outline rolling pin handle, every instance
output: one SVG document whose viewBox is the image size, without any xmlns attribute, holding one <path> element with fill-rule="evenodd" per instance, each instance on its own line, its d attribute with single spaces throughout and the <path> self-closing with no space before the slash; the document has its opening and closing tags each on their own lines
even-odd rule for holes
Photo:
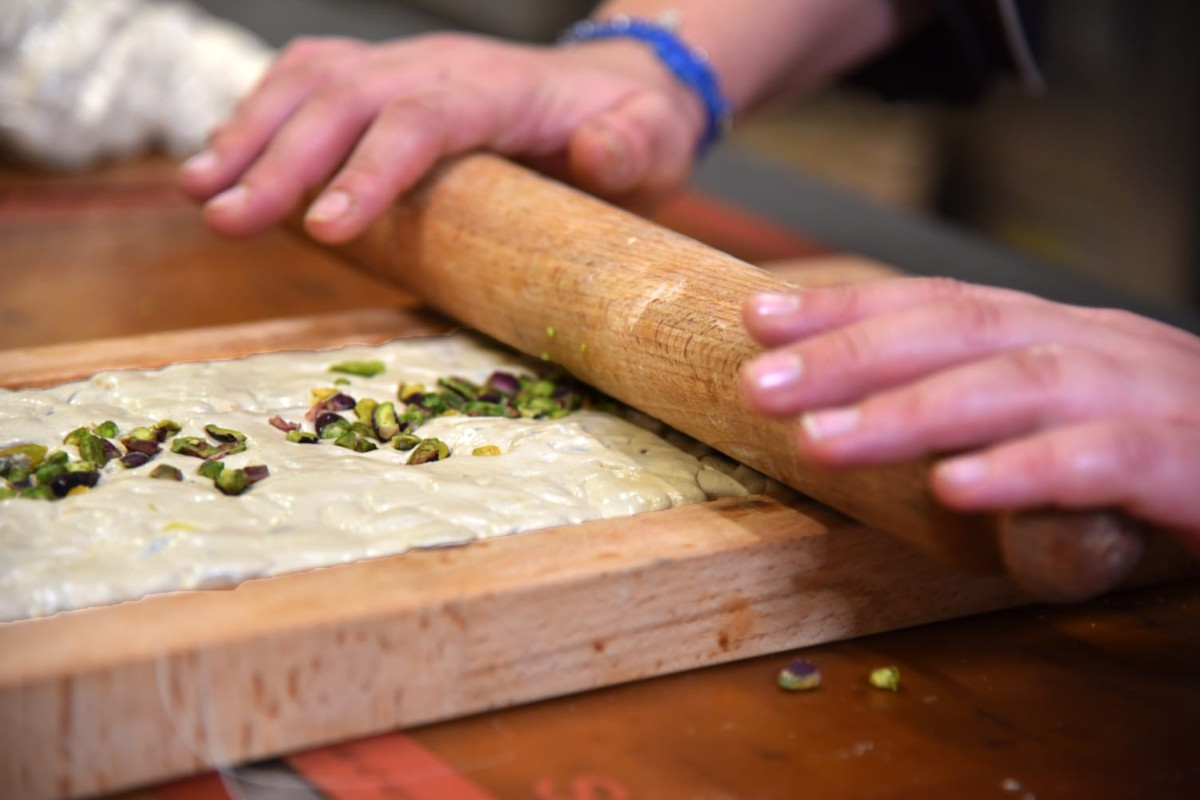
<svg viewBox="0 0 1200 800">
<path fill-rule="evenodd" d="M 1124 515 L 1109 511 L 1080 512 L 1048 509 L 1007 515 L 1002 518 L 998 541 L 1003 561 L 1013 581 L 1033 597 L 1042 602 L 1067 603 L 1085 600 L 1113 589 L 1131 573 L 1145 551 L 1146 526 Z"/>
</svg>

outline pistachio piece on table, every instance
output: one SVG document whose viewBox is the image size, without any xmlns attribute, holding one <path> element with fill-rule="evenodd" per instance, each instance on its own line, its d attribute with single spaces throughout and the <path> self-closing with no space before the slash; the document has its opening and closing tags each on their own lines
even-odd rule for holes
<svg viewBox="0 0 1200 800">
<path fill-rule="evenodd" d="M 77 446 L 84 435 L 86 435 L 91 432 L 85 427 L 79 427 L 69 432 L 63 439 L 63 444 Z"/>
<path fill-rule="evenodd" d="M 126 447 L 127 452 L 131 453 L 136 452 L 151 456 L 156 454 L 161 451 L 161 446 L 156 439 L 145 440 L 128 436 L 121 440 L 122 444 Z"/>
<path fill-rule="evenodd" d="M 898 667 L 894 666 L 887 666 L 873 669 L 868 676 L 868 682 L 873 688 L 889 691 L 898 692 L 900 683 L 900 671 Z"/>
<path fill-rule="evenodd" d="M 412 451 L 407 463 L 411 465 L 417 465 L 445 459 L 450 455 L 448 445 L 436 438 L 428 438 L 422 440 Z"/>
<path fill-rule="evenodd" d="M 78 446 L 80 457 L 99 466 L 104 466 L 112 458 L 106 443 L 108 441 L 89 432 L 80 438 Z"/>
<path fill-rule="evenodd" d="M 365 437 L 367 438 L 375 436 L 375 429 L 371 423 L 359 421 L 350 423 L 350 431 L 361 437 Z"/>
<path fill-rule="evenodd" d="M 368 439 L 352 431 L 348 431 L 338 436 L 334 443 L 335 445 L 349 449 L 358 452 L 369 452 L 377 449 L 376 445 Z"/>
<path fill-rule="evenodd" d="M 181 470 L 171 465 L 165 464 L 159 464 L 149 473 L 149 477 L 153 479 L 179 481 L 183 481 L 184 477 Z"/>
<path fill-rule="evenodd" d="M 14 490 L 5 486 L 0 486 L 0 501 L 9 499 L 17 496 L 18 493 Z"/>
<path fill-rule="evenodd" d="M 821 682 L 821 675 L 817 666 L 810 659 L 800 658 L 792 660 L 779 674 L 777 682 L 780 688 L 789 691 L 805 691 L 817 688 Z"/>
<path fill-rule="evenodd" d="M 104 438 L 115 438 L 118 433 L 118 428 L 115 422 L 111 420 L 107 420 L 96 426 L 93 430 L 95 434 Z"/>
<path fill-rule="evenodd" d="M 288 432 L 286 436 L 287 441 L 302 444 L 315 444 L 319 443 L 319 436 L 315 433 L 296 429 Z"/>
<path fill-rule="evenodd" d="M 55 500 L 54 492 L 50 486 L 37 486 L 22 490 L 19 496 L 26 499 Z"/>
<path fill-rule="evenodd" d="M 66 470 L 55 477 L 49 484 L 49 488 L 55 497 L 59 498 L 67 496 L 71 491 L 79 487 L 85 487 L 90 488 L 95 486 L 99 479 L 99 470 L 93 469 L 86 471 L 76 471 Z"/>
<path fill-rule="evenodd" d="M 256 483 L 269 476 L 269 468 L 264 465 L 248 465 L 243 470 L 246 474 L 251 486 Z"/>
<path fill-rule="evenodd" d="M 495 445 L 484 445 L 473 448 L 472 452 L 472 456 L 497 456 L 501 455 L 501 451 L 499 447 Z"/>
<path fill-rule="evenodd" d="M 494 371 L 485 382 L 485 387 L 491 390 L 496 391 L 509 396 L 515 395 L 520 389 L 520 383 L 516 376 L 504 371 Z"/>
<path fill-rule="evenodd" d="M 164 419 L 159 421 L 153 426 L 156 436 L 157 441 L 162 442 L 176 435 L 182 430 L 182 426 L 178 423 L 169 419 Z"/>
</svg>

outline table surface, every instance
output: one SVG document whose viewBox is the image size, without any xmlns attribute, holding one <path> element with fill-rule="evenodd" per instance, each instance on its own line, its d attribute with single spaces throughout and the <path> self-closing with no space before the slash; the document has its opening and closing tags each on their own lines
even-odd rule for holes
<svg viewBox="0 0 1200 800">
<path fill-rule="evenodd" d="M 157 787 L 125 796 L 129 800 L 208 800 L 212 798 L 525 798 L 579 800 L 608 798 L 977 797 L 1019 798 L 1194 797 L 1200 789 L 1200 762 L 1193 753 L 1200 729 L 1200 583 L 1193 582 L 1128 591 L 1071 608 L 1029 607 L 805 649 L 825 677 L 820 690 L 789 694 L 775 687 L 776 674 L 796 653 L 754 659 L 358 741 Z M 196 211 L 172 188 L 170 163 L 149 159 L 85 176 L 0 173 L 0 347 L 10 348 L 343 310 L 412 304 L 409 297 L 284 232 L 273 232 L 248 242 L 226 242 L 204 231 Z M 667 209 L 662 221 L 747 260 L 806 257 L 822 252 L 822 247 L 713 200 L 693 195 Z M 869 688 L 866 673 L 883 664 L 901 668 L 902 688 L 895 694 Z"/>
</svg>

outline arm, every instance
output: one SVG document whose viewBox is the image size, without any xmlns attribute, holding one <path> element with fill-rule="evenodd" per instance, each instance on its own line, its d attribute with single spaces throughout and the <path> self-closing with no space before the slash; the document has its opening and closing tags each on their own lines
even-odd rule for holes
<svg viewBox="0 0 1200 800">
<path fill-rule="evenodd" d="M 675 78 L 642 42 L 620 40 L 588 42 L 567 48 L 522 46 L 480 37 L 444 34 L 372 45 L 348 40 L 303 40 L 288 47 L 228 122 L 214 131 L 208 149 L 185 164 L 180 181 L 190 194 L 206 203 L 206 219 L 213 228 L 228 235 L 253 235 L 286 217 L 309 191 L 328 182 L 328 186 L 307 212 L 306 227 L 316 239 L 336 244 L 353 238 L 399 194 L 408 189 L 443 156 L 482 147 L 522 159 L 614 201 L 636 206 L 677 189 L 690 174 L 695 146 L 705 123 L 703 109 L 691 90 Z M 656 16 L 668 7 L 680 12 L 682 39 L 706 51 L 736 108 L 741 112 L 780 92 L 814 86 L 885 47 L 907 28 L 911 11 L 926 5 L 924 0 L 760 0 L 733 5 L 712 0 L 667 3 L 627 0 L 604 4 L 597 15 Z"/>
</svg>

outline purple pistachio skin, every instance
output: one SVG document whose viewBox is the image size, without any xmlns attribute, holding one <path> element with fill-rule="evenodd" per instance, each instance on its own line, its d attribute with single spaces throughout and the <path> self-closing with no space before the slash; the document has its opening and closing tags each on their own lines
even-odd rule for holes
<svg viewBox="0 0 1200 800">
<path fill-rule="evenodd" d="M 269 468 L 264 465 L 249 465 L 243 469 L 251 485 L 269 476 Z"/>
<path fill-rule="evenodd" d="M 486 387 L 508 395 L 514 395 L 519 389 L 519 382 L 517 378 L 508 372 L 496 371 L 489 377 L 485 383 Z"/>
<path fill-rule="evenodd" d="M 780 673 L 778 677 L 778 685 L 783 689 L 789 691 L 804 691 L 813 689 L 820 685 L 821 675 L 817 666 L 810 660 L 803 658 L 792 660 Z"/>
</svg>

